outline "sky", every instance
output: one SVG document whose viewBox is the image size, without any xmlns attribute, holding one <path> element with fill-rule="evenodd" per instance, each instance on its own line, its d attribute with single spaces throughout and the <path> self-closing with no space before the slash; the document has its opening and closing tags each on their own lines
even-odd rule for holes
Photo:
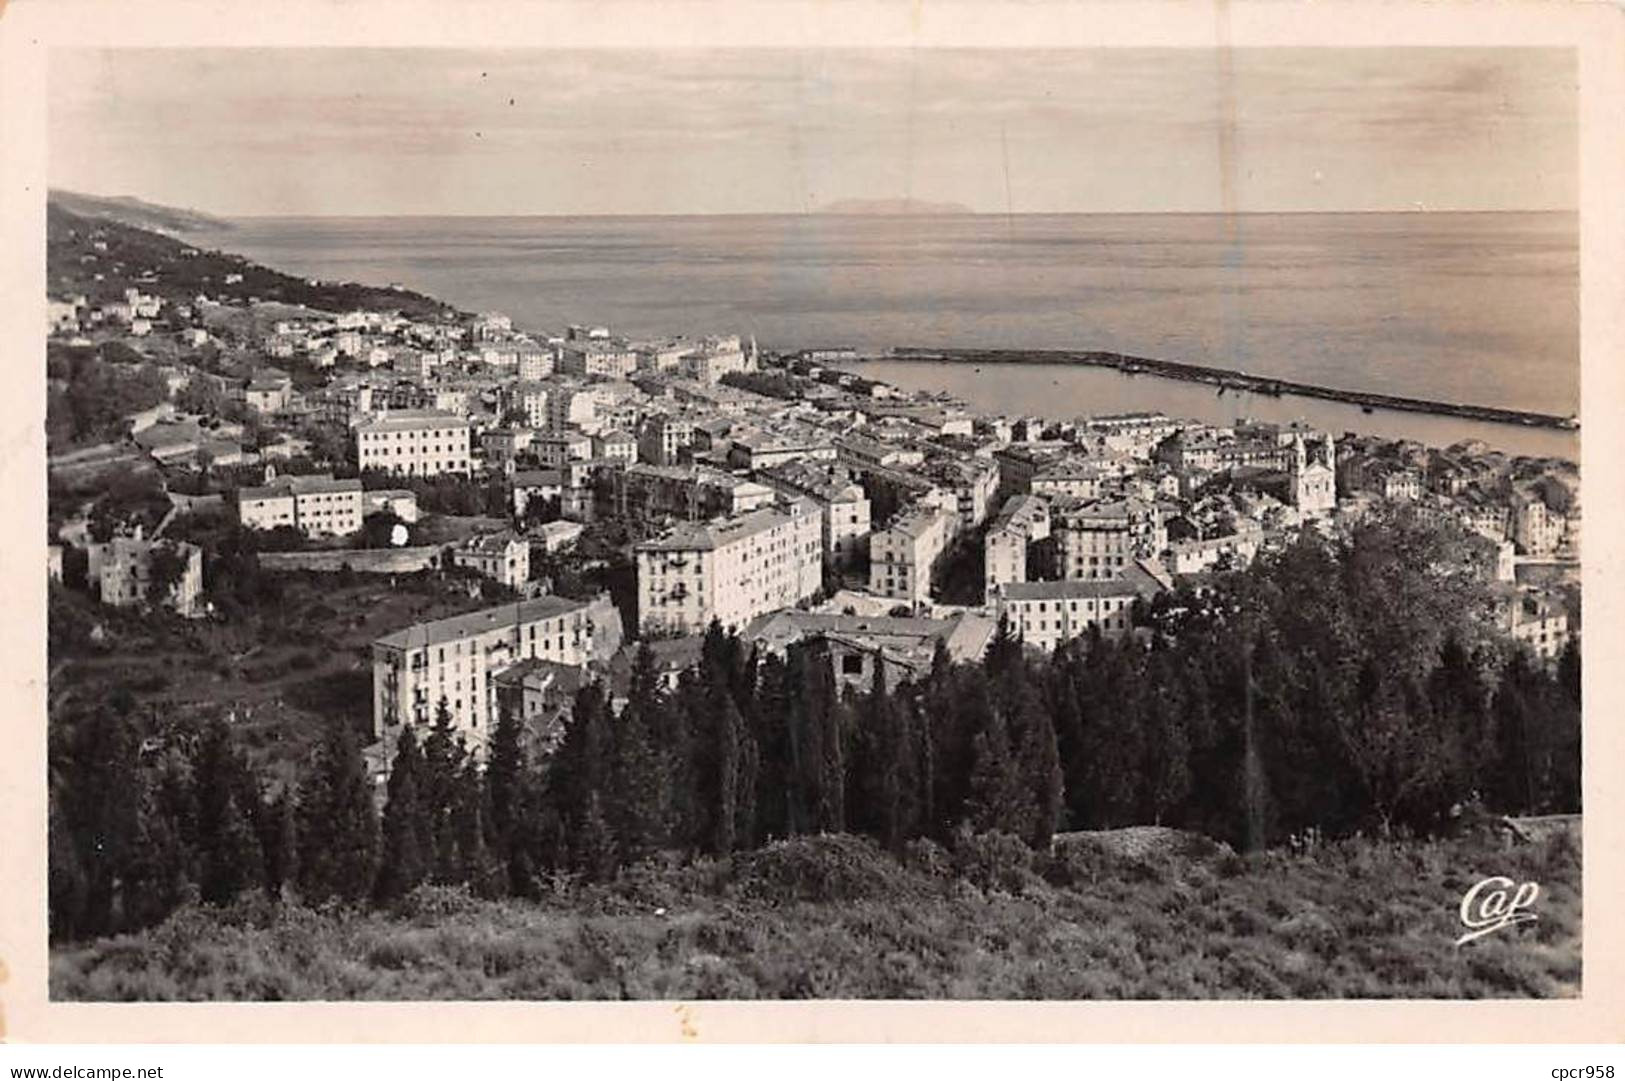
<svg viewBox="0 0 1625 1081">
<path fill-rule="evenodd" d="M 1568 50 L 1507 49 L 685 50 L 466 51 L 331 49 L 53 49 L 49 62 L 49 167 L 52 186 L 105 195 L 127 195 L 224 215 L 700 214 L 805 212 L 841 199 L 915 199 L 958 203 L 982 213 L 1573 209 L 1577 201 L 1578 136 L 1575 60 Z"/>
</svg>

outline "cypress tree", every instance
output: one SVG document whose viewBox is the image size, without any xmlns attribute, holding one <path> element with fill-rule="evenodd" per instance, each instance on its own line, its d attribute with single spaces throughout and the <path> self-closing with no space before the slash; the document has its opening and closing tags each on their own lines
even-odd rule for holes
<svg viewBox="0 0 1625 1081">
<path fill-rule="evenodd" d="M 128 879 L 140 852 L 143 816 L 147 802 L 136 744 L 128 722 L 116 703 L 100 707 L 81 722 L 63 779 L 63 815 L 76 846 L 78 862 L 84 876 L 84 898 L 80 932 L 89 935 L 101 935 L 120 930 L 121 884 Z"/>
<path fill-rule="evenodd" d="M 352 726 L 346 720 L 331 724 L 308 782 L 303 785 L 299 847 L 302 856 L 299 883 L 302 896 L 313 903 L 333 898 L 351 904 L 368 896 L 374 880 L 378 841 L 378 828 L 371 787 Z"/>
<path fill-rule="evenodd" d="M 614 877 L 619 861 L 614 840 L 603 807 L 603 802 L 597 789 L 588 793 L 581 827 L 574 840 L 574 865 L 592 881 L 606 881 Z"/>
<path fill-rule="evenodd" d="M 614 759 L 611 770 L 611 794 L 606 814 L 627 863 L 636 862 L 665 844 L 664 828 L 668 801 L 664 780 L 664 767 L 655 743 L 657 718 L 665 707 L 651 648 L 642 642 L 634 658 L 628 702 L 613 726 Z"/>
<path fill-rule="evenodd" d="M 456 852 L 457 881 L 466 884 L 477 897 L 498 898 L 508 892 L 507 871 L 487 843 L 489 813 L 486 803 L 487 791 L 477 765 L 469 760 L 455 779 L 454 812 L 454 832 Z"/>
<path fill-rule="evenodd" d="M 217 718 L 207 726 L 199 743 L 192 770 L 196 821 L 196 843 L 200 862 L 199 883 L 202 899 L 212 904 L 228 904 L 242 889 L 265 880 L 264 855 L 249 816 L 244 813 L 242 804 L 249 801 L 258 805 L 258 796 L 246 766 L 232 745 L 230 730 L 224 721 Z"/>
<path fill-rule="evenodd" d="M 267 888 L 272 897 L 283 897 L 295 891 L 298 879 L 298 793 L 291 784 L 274 800 L 270 814 L 273 823 L 272 840 L 266 851 Z"/>
<path fill-rule="evenodd" d="M 509 708 L 500 709 L 498 721 L 492 734 L 484 778 L 488 790 L 491 816 L 490 829 L 499 858 L 506 862 L 512 859 L 518 847 L 517 835 L 523 814 L 522 791 L 528 765 L 522 741 L 522 722 Z"/>
<path fill-rule="evenodd" d="M 429 872 L 432 857 L 429 820 L 422 803 L 419 787 L 423 767 L 415 736 L 410 727 L 406 727 L 399 738 L 388 784 L 388 796 L 382 823 L 382 848 L 373 896 L 379 903 L 387 904 L 407 894 L 425 880 Z"/>
<path fill-rule="evenodd" d="M 431 877 L 436 883 L 449 884 L 461 881 L 457 863 L 455 834 L 456 780 L 461 773 L 467 752 L 453 726 L 448 702 L 443 696 L 437 704 L 435 721 L 422 745 L 419 798 L 428 822 L 428 836 L 431 855 Z"/>
</svg>

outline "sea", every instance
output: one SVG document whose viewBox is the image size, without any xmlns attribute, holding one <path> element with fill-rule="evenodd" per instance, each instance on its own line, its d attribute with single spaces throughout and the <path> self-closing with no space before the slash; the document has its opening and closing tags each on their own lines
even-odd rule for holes
<svg viewBox="0 0 1625 1081">
<path fill-rule="evenodd" d="M 552 331 L 581 322 L 637 337 L 726 332 L 754 335 L 763 349 L 849 346 L 873 354 L 898 346 L 1103 350 L 1221 367 L 1344 388 L 1565 415 L 1580 412 L 1578 222 L 1575 213 L 1413 213 L 1202 215 L 775 215 L 598 217 L 256 218 L 196 240 L 302 276 L 407 286 L 471 310 L 501 310 L 527 330 Z M 1222 423 L 1242 417 L 1289 420 L 1440 445 L 1474 437 L 1512 453 L 1579 458 L 1577 433 L 1354 407 L 1308 399 L 1219 394 L 1211 387 L 1087 368 L 1026 365 L 973 366 L 883 359 L 861 364 L 863 373 L 908 388 L 946 391 L 983 410 L 1060 417 L 1150 409 Z"/>
</svg>

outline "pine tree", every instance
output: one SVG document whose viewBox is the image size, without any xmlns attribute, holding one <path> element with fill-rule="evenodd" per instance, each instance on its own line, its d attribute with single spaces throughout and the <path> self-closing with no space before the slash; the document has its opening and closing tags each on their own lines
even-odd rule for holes
<svg viewBox="0 0 1625 1081">
<path fill-rule="evenodd" d="M 415 736 L 409 726 L 400 734 L 388 782 L 388 796 L 383 818 L 381 851 L 374 891 L 374 899 L 382 904 L 388 904 L 409 893 L 428 877 L 432 857 L 429 819 L 422 802 L 419 787 L 423 767 Z"/>
</svg>

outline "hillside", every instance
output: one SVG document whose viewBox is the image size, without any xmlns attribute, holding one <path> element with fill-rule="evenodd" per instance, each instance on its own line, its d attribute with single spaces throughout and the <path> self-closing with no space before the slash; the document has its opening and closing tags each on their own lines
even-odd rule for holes
<svg viewBox="0 0 1625 1081">
<path fill-rule="evenodd" d="M 398 311 L 411 318 L 430 319 L 457 314 L 454 309 L 435 299 L 411 291 L 347 282 L 313 282 L 258 265 L 238 255 L 197 248 L 164 233 L 79 214 L 53 195 L 47 207 L 47 288 L 52 297 L 80 292 L 94 303 L 117 299 L 131 286 L 175 304 L 189 304 L 200 293 L 222 301 L 276 301 L 331 312 L 357 310 Z M 227 283 L 228 276 L 240 276 L 241 280 Z"/>
<path fill-rule="evenodd" d="M 126 196 L 110 197 L 53 189 L 48 196 L 50 202 L 81 217 L 114 222 L 134 227 L 169 233 L 185 233 L 204 230 L 218 231 L 233 228 L 229 220 L 191 210 L 165 206 Z"/>
<path fill-rule="evenodd" d="M 1304 856 L 1275 852 L 1245 860 L 1209 844 L 1175 855 L 1128 856 L 1089 837 L 1070 837 L 1053 856 L 1033 857 L 1015 840 L 983 835 L 952 854 L 932 844 L 913 844 L 905 864 L 850 836 L 803 838 L 725 860 L 629 869 L 612 886 L 558 885 L 542 901 L 478 901 L 446 888 L 422 888 L 386 915 L 272 905 L 260 895 L 226 910 L 186 907 L 152 930 L 53 952 L 50 995 L 57 1000 L 653 999 L 1091 999 L 1568 997 L 1580 991 L 1580 864 L 1577 845 L 1564 835 L 1507 850 L 1494 840 L 1335 843 Z M 1488 872 L 1541 884 L 1538 919 L 1456 947 L 1462 893 Z"/>
</svg>

